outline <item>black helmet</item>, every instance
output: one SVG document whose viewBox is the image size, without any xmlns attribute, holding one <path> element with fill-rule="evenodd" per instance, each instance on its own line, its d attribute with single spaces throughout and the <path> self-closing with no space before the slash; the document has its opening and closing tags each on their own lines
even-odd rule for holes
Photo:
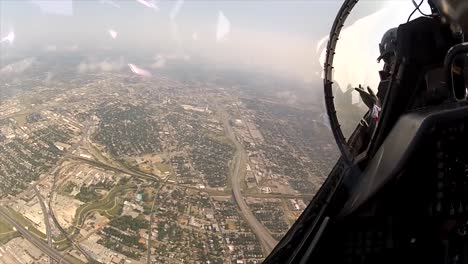
<svg viewBox="0 0 468 264">
<path fill-rule="evenodd" d="M 377 60 L 380 62 L 381 59 L 388 63 L 388 59 L 394 56 L 396 52 L 397 44 L 397 28 L 392 28 L 387 31 L 383 36 L 380 45 L 379 43 L 380 55 Z"/>
</svg>

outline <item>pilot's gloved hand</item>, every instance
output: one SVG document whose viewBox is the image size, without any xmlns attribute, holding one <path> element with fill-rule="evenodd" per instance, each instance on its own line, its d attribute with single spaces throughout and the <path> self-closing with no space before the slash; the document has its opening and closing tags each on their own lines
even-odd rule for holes
<svg viewBox="0 0 468 264">
<path fill-rule="evenodd" d="M 360 84 L 359 87 L 354 89 L 358 92 L 359 92 L 361 98 L 366 105 L 369 109 L 372 109 L 374 105 L 376 105 L 380 106 L 380 103 L 378 98 L 372 90 L 368 87 L 366 92 L 363 87 Z"/>
</svg>

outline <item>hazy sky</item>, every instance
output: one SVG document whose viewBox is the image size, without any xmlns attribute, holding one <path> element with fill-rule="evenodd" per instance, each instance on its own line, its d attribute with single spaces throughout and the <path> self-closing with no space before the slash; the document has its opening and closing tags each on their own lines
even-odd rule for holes
<svg viewBox="0 0 468 264">
<path fill-rule="evenodd" d="M 148 0 L 127 0 L 123 1 L 97 0 L 8 1 L 0 0 L 0 38 L 12 31 L 16 34 L 13 44 L 1 43 L 3 56 L 9 52 L 24 49 L 32 49 L 50 52 L 64 50 L 74 51 L 94 49 L 110 49 L 121 53 L 120 64 L 124 63 L 122 59 L 133 53 L 144 53 L 155 58 L 154 68 L 164 67 L 164 61 L 176 58 L 185 58 L 202 57 L 221 64 L 245 65 L 273 70 L 304 79 L 312 78 L 320 70 L 319 57 L 321 50 L 317 50 L 317 42 L 329 33 L 330 27 L 342 1 L 327 0 L 289 1 L 206 1 L 196 0 L 152 2 Z M 370 29 L 380 36 L 392 25 L 404 22 L 400 18 L 408 15 L 413 9 L 410 0 L 397 0 L 398 7 L 392 7 L 391 12 L 398 12 L 394 23 L 387 11 L 383 25 L 375 24 L 372 28 L 354 29 L 355 38 L 359 38 L 358 34 L 367 34 Z M 357 20 L 378 12 L 385 13 L 388 1 L 378 1 L 364 0 L 359 3 L 348 25 L 352 25 Z M 374 45 L 377 51 L 378 39 L 372 39 Z M 383 22 L 377 18 L 371 21 L 375 23 Z M 115 39 L 109 31 L 113 30 Z"/>
</svg>

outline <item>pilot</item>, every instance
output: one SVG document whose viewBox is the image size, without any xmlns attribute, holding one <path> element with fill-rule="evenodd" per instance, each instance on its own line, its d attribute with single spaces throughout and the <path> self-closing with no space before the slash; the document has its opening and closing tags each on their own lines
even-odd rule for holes
<svg viewBox="0 0 468 264">
<path fill-rule="evenodd" d="M 380 43 L 379 44 L 380 55 L 377 59 L 378 63 L 383 60 L 384 64 L 383 68 L 379 73 L 381 80 L 379 84 L 377 96 L 369 86 L 366 90 L 360 85 L 355 90 L 359 93 L 362 100 L 369 109 L 369 114 L 362 118 L 360 123 L 361 127 L 359 137 L 356 137 L 354 143 L 354 152 L 360 153 L 366 149 L 371 138 L 374 130 L 379 119 L 381 110 L 381 104 L 385 95 L 390 79 L 394 62 L 396 58 L 397 38 L 397 28 L 392 28 L 384 34 Z"/>
<path fill-rule="evenodd" d="M 397 40 L 397 28 L 392 28 L 387 31 L 383 36 L 381 41 L 379 44 L 380 55 L 377 59 L 378 63 L 383 60 L 384 64 L 383 69 L 379 73 L 381 80 L 379 84 L 377 95 L 375 95 L 371 88 L 367 86 L 367 92 L 360 86 L 354 89 L 359 93 L 362 100 L 366 105 L 370 109 L 371 113 L 370 117 L 375 120 L 378 120 L 379 115 L 381 108 L 381 103 L 386 92 L 391 74 L 392 72 L 392 68 L 396 58 Z M 365 120 L 368 125 L 370 120 Z"/>
<path fill-rule="evenodd" d="M 386 92 L 391 74 L 392 72 L 392 68 L 396 58 L 397 40 L 397 28 L 392 28 L 387 31 L 383 36 L 381 41 L 379 44 L 380 55 L 377 59 L 378 63 L 383 60 L 384 64 L 383 69 L 379 73 L 381 81 L 379 84 L 377 95 L 374 94 L 372 90 L 368 86 L 366 91 L 360 86 L 354 89 L 359 93 L 362 100 L 371 111 L 373 117 L 378 119 L 378 114 L 380 111 L 381 103 Z"/>
<path fill-rule="evenodd" d="M 397 28 L 392 28 L 387 31 L 383 36 L 380 45 L 379 43 L 380 56 L 376 59 L 379 63 L 382 59 L 385 63 L 383 69 L 379 73 L 381 80 L 386 80 L 390 77 L 391 73 L 391 69 L 396 57 L 397 41 Z"/>
</svg>

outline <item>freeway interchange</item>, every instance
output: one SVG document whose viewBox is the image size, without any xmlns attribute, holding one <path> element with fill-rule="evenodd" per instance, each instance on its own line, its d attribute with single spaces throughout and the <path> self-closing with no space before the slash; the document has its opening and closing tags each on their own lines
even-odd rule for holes
<svg viewBox="0 0 468 264">
<path fill-rule="evenodd" d="M 54 260 L 58 263 L 71 264 L 68 260 L 66 260 L 62 254 L 58 251 L 52 247 L 51 247 L 45 242 L 42 239 L 38 238 L 30 232 L 24 227 L 20 224 L 12 217 L 11 217 L 4 207 L 0 207 L 0 217 L 7 222 L 13 226 L 16 230 L 18 232 L 26 239 L 43 252 L 47 254 L 50 258 Z"/>
</svg>

